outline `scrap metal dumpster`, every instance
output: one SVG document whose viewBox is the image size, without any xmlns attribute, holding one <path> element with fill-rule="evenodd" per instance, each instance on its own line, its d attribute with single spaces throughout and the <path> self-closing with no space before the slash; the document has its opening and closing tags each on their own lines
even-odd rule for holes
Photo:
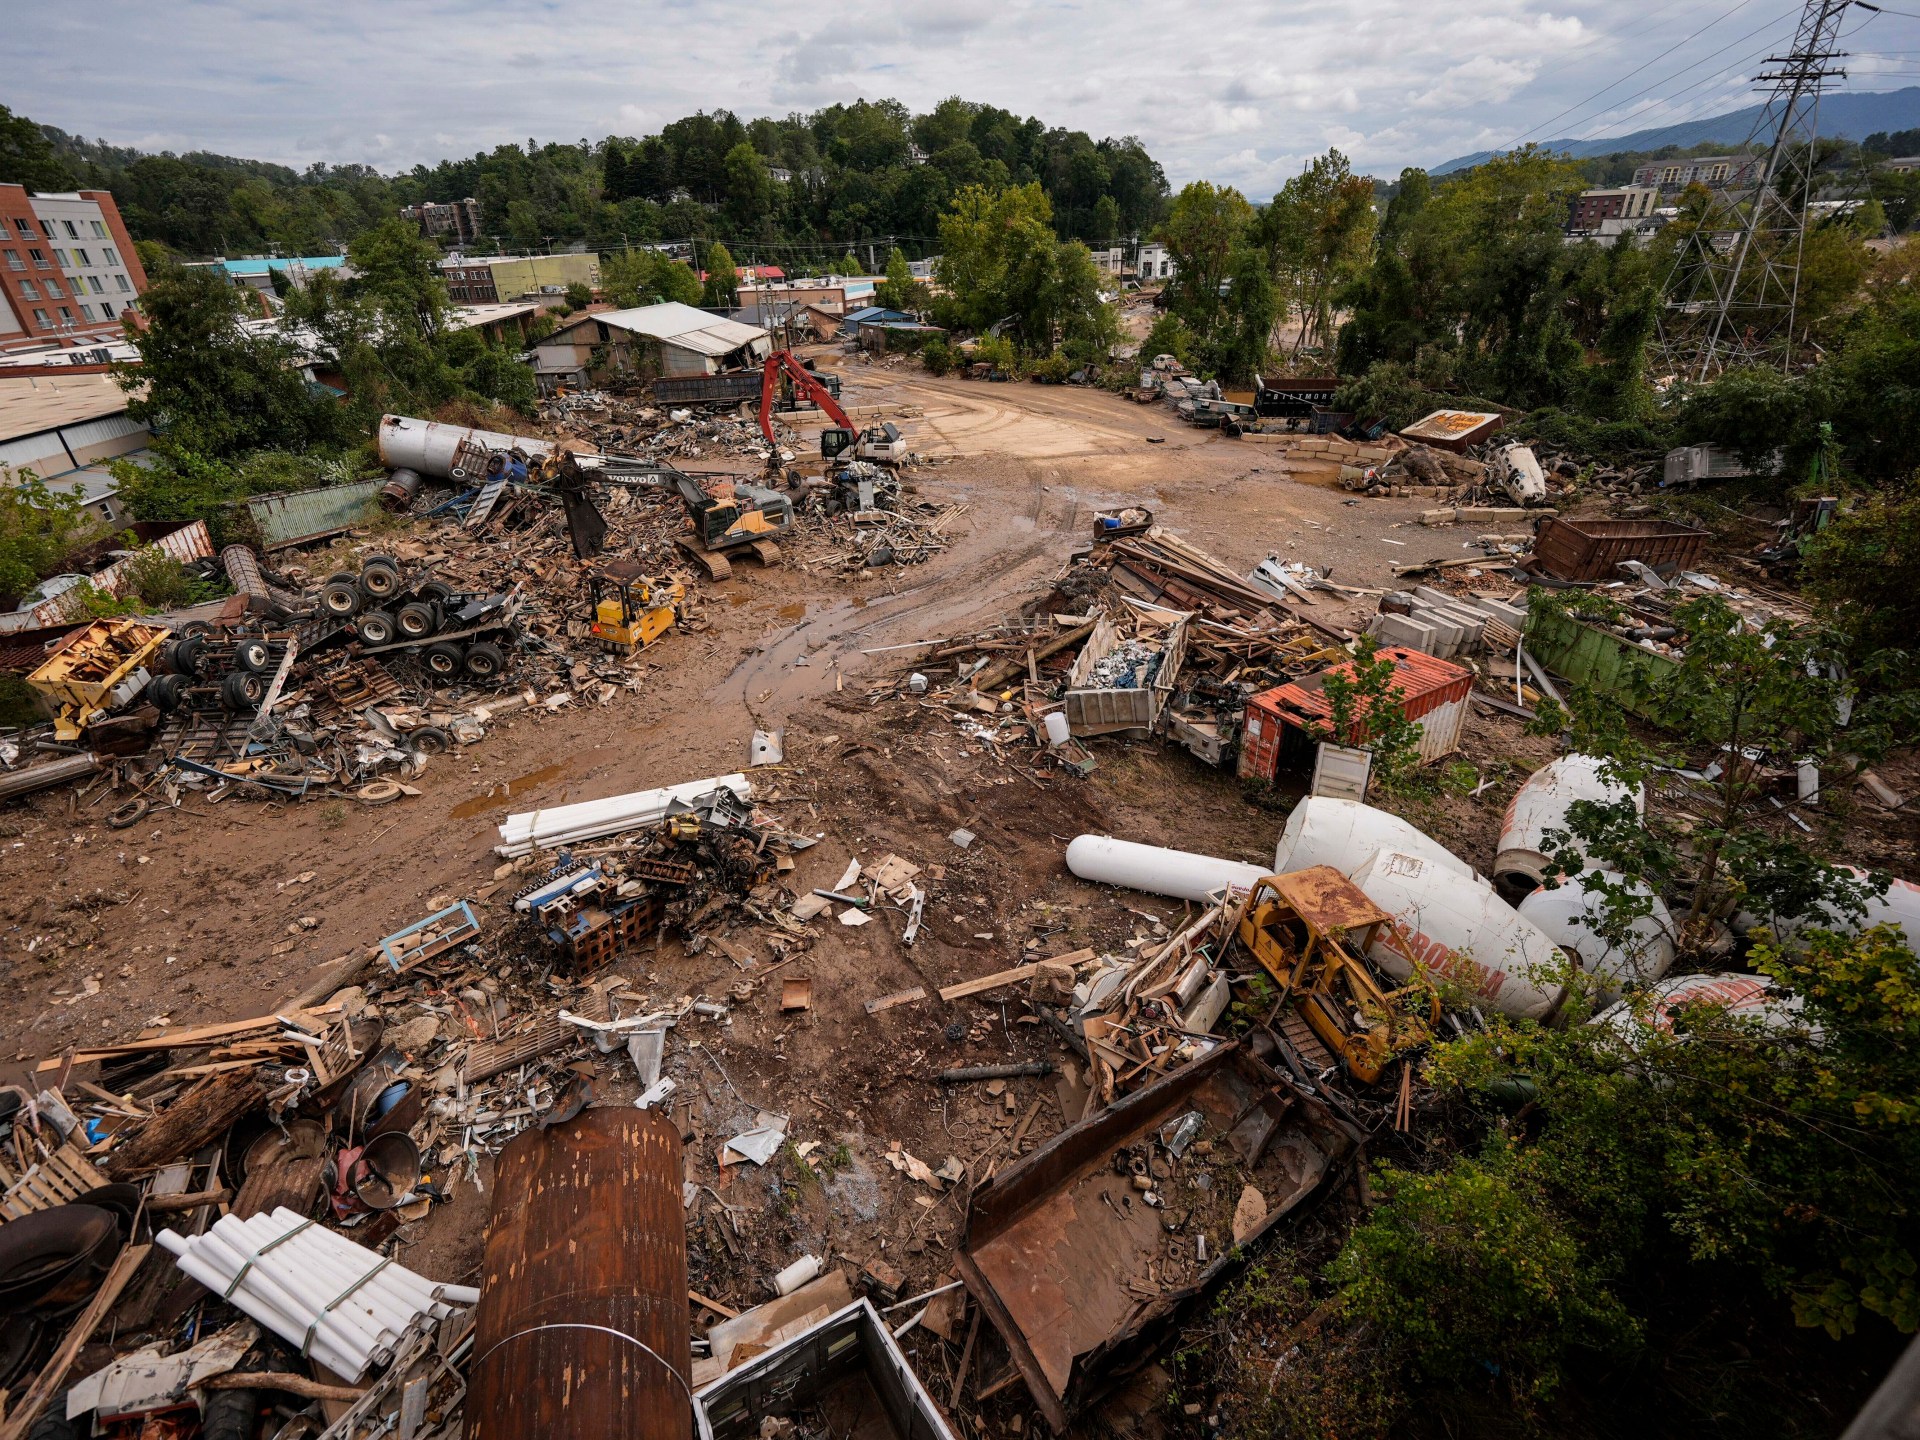
<svg viewBox="0 0 1920 1440">
<path fill-rule="evenodd" d="M 1620 579 L 1619 564 L 1635 559 L 1657 570 L 1682 570 L 1699 562 L 1711 532 L 1662 520 L 1570 519 L 1547 517 L 1539 523 L 1533 548 L 1532 568 L 1563 580 L 1584 582 Z"/>
</svg>

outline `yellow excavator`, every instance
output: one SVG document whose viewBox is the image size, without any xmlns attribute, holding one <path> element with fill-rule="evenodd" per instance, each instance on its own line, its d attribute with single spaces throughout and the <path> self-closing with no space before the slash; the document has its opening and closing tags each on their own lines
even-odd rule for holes
<svg viewBox="0 0 1920 1440">
<path fill-rule="evenodd" d="M 1238 921 L 1238 939 L 1282 987 L 1283 996 L 1317 1039 L 1363 1084 L 1377 1083 L 1389 1061 L 1426 1043 L 1441 1018 L 1440 998 L 1413 955 L 1406 955 L 1414 979 L 1396 990 L 1383 990 L 1362 958 L 1376 939 L 1404 952 L 1390 914 L 1376 905 L 1337 869 L 1325 865 L 1257 880 Z"/>
<path fill-rule="evenodd" d="M 662 582 L 644 574 L 633 560 L 611 560 L 586 571 L 587 597 L 583 611 L 568 622 L 568 637 L 592 641 L 609 650 L 630 655 L 651 644 L 678 621 L 685 596 L 685 586 L 678 582 Z"/>
</svg>

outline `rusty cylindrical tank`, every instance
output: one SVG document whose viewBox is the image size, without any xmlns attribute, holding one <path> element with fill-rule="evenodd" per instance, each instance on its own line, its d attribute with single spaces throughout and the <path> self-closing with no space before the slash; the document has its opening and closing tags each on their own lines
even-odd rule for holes
<svg viewBox="0 0 1920 1440">
<path fill-rule="evenodd" d="M 387 482 L 382 488 L 380 497 L 383 508 L 393 513 L 405 513 L 410 509 L 422 483 L 422 478 L 418 471 L 402 467 L 393 470 Z"/>
<path fill-rule="evenodd" d="M 236 592 L 247 597 L 249 611 L 268 612 L 274 608 L 274 600 L 260 567 L 258 557 L 252 549 L 242 544 L 231 544 L 222 549 L 219 559 Z"/>
<path fill-rule="evenodd" d="M 507 1145 L 496 1168 L 465 1417 L 464 1440 L 689 1440 L 693 1433 L 690 1384 L 691 1360 L 680 1136 L 659 1112 L 610 1107 L 591 1109 L 549 1130 L 528 1129 Z"/>
</svg>

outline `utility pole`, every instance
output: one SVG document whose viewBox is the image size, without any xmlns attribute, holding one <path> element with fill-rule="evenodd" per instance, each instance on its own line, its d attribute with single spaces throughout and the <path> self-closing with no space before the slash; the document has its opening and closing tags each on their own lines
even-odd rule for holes
<svg viewBox="0 0 1920 1440">
<path fill-rule="evenodd" d="M 1792 363 L 1800 268 L 1815 180 L 1818 109 L 1826 80 L 1847 75 L 1831 63 L 1845 55 L 1834 48 L 1841 20 L 1854 0 L 1806 0 L 1789 52 L 1766 58 L 1771 69 L 1754 80 L 1769 97 L 1727 175 L 1713 189 L 1695 230 L 1679 249 L 1664 294 L 1660 318 L 1660 343 L 1668 373 L 1697 383 L 1733 364 L 1774 364 L 1786 369 Z"/>
</svg>

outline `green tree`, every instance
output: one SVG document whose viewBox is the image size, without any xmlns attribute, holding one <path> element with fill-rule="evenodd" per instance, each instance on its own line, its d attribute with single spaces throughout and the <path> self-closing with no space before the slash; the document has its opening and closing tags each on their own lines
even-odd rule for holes
<svg viewBox="0 0 1920 1440">
<path fill-rule="evenodd" d="M 889 254 L 884 279 L 876 288 L 876 302 L 882 306 L 911 314 L 923 314 L 930 300 L 928 288 L 912 276 L 907 256 L 896 246 Z"/>
<path fill-rule="evenodd" d="M 1171 305 L 1201 337 L 1211 337 L 1215 321 L 1224 309 L 1220 290 L 1228 278 L 1232 260 L 1253 218 L 1252 208 L 1238 190 L 1195 180 L 1180 190 L 1158 232 L 1176 266 L 1176 274 L 1169 288 Z"/>
<path fill-rule="evenodd" d="M 22 184 L 29 192 L 63 191 L 73 187 L 72 171 L 54 150 L 40 126 L 26 116 L 14 114 L 8 107 L 0 104 L 0 183 Z"/>
<path fill-rule="evenodd" d="M 769 174 L 767 162 L 750 142 L 742 141 L 727 152 L 723 162 L 727 196 L 726 205 L 729 218 L 742 235 L 757 234 L 770 221 L 775 202 L 775 185 Z"/>
<path fill-rule="evenodd" d="M 1271 257 L 1275 280 L 1281 282 L 1301 314 L 1300 348 L 1327 345 L 1333 338 L 1334 296 L 1357 277 L 1370 254 L 1375 226 L 1373 183 L 1353 174 L 1345 156 L 1336 149 L 1311 161 L 1301 174 L 1288 181 L 1261 217 L 1257 229 Z"/>
<path fill-rule="evenodd" d="M 707 274 L 701 303 L 711 308 L 732 308 L 737 302 L 738 274 L 732 255 L 724 244 L 716 242 L 707 251 Z"/>
<path fill-rule="evenodd" d="M 1215 349 L 1221 377 L 1235 382 L 1248 383 L 1267 366 L 1272 354 L 1272 336 L 1281 305 L 1267 255 L 1257 248 L 1247 247 L 1237 253 L 1230 273 L 1231 305 L 1220 344 Z"/>
<path fill-rule="evenodd" d="M 246 328 L 241 297 L 218 271 L 170 266 L 154 272 L 141 304 L 145 325 L 127 327 L 127 336 L 140 355 L 140 364 L 116 369 L 115 379 L 130 395 L 128 415 L 153 427 L 169 446 L 219 459 L 264 447 L 300 450 L 333 443 L 339 436 L 338 414 L 331 400 L 309 387 L 301 375 L 299 351 L 281 332 Z"/>
<path fill-rule="evenodd" d="M 44 578 L 56 572 L 68 554 L 104 533 L 105 526 L 95 519 L 75 491 L 51 491 L 35 473 L 26 469 L 8 483 L 0 484 L 0 601 L 11 609 Z"/>
<path fill-rule="evenodd" d="M 1196 348 L 1194 336 L 1186 324 L 1178 315 L 1165 311 L 1156 318 L 1140 346 L 1138 354 L 1143 365 L 1163 354 L 1171 355 L 1184 366 L 1191 366 L 1195 360 Z"/>
</svg>

